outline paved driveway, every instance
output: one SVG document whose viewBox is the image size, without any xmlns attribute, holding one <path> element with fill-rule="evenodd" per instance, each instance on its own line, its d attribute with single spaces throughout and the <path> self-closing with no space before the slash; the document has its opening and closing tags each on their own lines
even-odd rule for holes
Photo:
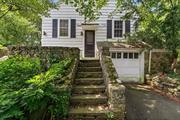
<svg viewBox="0 0 180 120">
<path fill-rule="evenodd" d="M 180 104 L 171 100 L 170 100 L 167 98 L 158 94 L 158 93 L 145 89 L 140 89 L 137 87 L 128 87 L 126 91 L 126 97 L 127 101 L 126 110 L 126 120 L 180 120 Z"/>
</svg>

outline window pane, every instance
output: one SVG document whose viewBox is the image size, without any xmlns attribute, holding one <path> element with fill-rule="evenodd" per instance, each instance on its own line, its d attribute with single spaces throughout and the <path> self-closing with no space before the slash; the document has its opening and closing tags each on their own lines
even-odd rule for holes
<svg viewBox="0 0 180 120">
<path fill-rule="evenodd" d="M 122 37 L 122 30 L 115 30 L 114 33 L 114 37 Z"/>
<path fill-rule="evenodd" d="M 53 19 L 52 32 L 52 36 L 53 38 L 57 38 L 58 36 L 58 19 Z"/>
<path fill-rule="evenodd" d="M 128 58 L 128 53 L 123 53 L 123 58 L 126 59 Z"/>
<path fill-rule="evenodd" d="M 131 29 L 131 25 L 130 20 L 126 20 L 125 23 L 125 33 L 127 33 L 125 34 L 130 33 Z"/>
<path fill-rule="evenodd" d="M 123 29 L 123 21 L 114 21 L 114 37 L 122 37 Z"/>
<path fill-rule="evenodd" d="M 69 24 L 68 26 L 68 20 L 60 20 L 60 36 L 68 36 L 68 28 Z"/>
<path fill-rule="evenodd" d="M 116 58 L 116 53 L 112 52 L 114 53 L 111 53 L 111 58 Z"/>
<path fill-rule="evenodd" d="M 129 59 L 133 59 L 133 53 L 129 53 Z"/>
<path fill-rule="evenodd" d="M 139 54 L 138 53 L 134 53 L 134 59 L 138 59 L 139 58 Z"/>
<path fill-rule="evenodd" d="M 121 53 L 117 53 L 117 58 L 121 58 Z"/>
</svg>

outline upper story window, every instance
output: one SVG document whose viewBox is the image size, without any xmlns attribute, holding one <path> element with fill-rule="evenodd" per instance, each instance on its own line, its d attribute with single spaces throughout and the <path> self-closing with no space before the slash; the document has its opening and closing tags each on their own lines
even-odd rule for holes
<svg viewBox="0 0 180 120">
<path fill-rule="evenodd" d="M 68 29 L 69 27 L 69 23 L 68 19 L 61 19 L 60 22 L 60 36 L 65 37 L 69 35 Z"/>
<path fill-rule="evenodd" d="M 123 35 L 123 21 L 117 20 L 115 21 L 114 22 L 114 37 L 122 37 Z"/>
</svg>

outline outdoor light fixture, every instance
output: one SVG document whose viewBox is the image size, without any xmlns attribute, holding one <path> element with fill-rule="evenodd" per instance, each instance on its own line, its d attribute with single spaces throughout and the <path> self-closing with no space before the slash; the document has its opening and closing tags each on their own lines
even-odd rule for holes
<svg viewBox="0 0 180 120">
<path fill-rule="evenodd" d="M 47 36 L 46 35 L 48 34 L 44 31 L 43 30 L 43 35 Z"/>
</svg>

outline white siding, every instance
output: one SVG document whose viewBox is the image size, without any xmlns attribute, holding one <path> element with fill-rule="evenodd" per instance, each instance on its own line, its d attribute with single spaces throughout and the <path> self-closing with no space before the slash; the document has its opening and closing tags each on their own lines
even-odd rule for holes
<svg viewBox="0 0 180 120">
<path fill-rule="evenodd" d="M 80 48 L 83 57 L 84 45 L 84 36 L 81 36 L 81 32 L 84 32 L 81 27 L 80 25 L 84 22 L 84 18 L 77 13 L 74 8 L 69 5 L 67 5 L 61 4 L 60 9 L 58 10 L 52 10 L 48 13 L 50 13 L 50 17 L 43 17 L 42 20 L 42 32 L 46 32 L 46 35 L 42 35 L 42 46 L 52 46 L 71 47 L 76 47 Z M 59 38 L 61 37 L 56 38 L 52 38 L 52 19 L 76 19 L 76 38 L 69 38 L 71 37 L 63 38 Z M 112 1 L 108 2 L 107 6 L 102 9 L 101 11 L 102 15 L 101 14 L 100 18 L 94 22 L 100 24 L 95 33 L 95 40 L 98 41 L 105 41 L 107 40 L 106 35 L 107 31 L 106 30 L 106 21 L 111 18 L 108 18 L 109 13 L 111 13 L 115 8 L 115 4 L 114 0 L 110 0 Z M 119 15 L 115 16 L 112 17 L 113 20 L 121 18 L 120 17 Z M 113 40 L 118 40 L 116 39 L 110 39 Z M 131 29 L 132 31 L 132 28 Z M 97 48 L 96 49 L 97 51 Z"/>
</svg>

